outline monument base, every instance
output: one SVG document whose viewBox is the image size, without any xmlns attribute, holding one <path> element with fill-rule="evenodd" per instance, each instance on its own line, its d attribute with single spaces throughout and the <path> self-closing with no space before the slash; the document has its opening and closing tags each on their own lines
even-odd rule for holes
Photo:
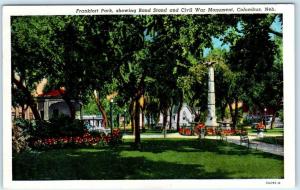
<svg viewBox="0 0 300 190">
<path fill-rule="evenodd" d="M 214 130 L 217 126 L 218 128 L 218 123 L 216 122 L 216 118 L 211 118 L 213 119 L 209 118 L 208 118 L 205 123 L 205 126 L 208 128 L 214 128 Z"/>
</svg>

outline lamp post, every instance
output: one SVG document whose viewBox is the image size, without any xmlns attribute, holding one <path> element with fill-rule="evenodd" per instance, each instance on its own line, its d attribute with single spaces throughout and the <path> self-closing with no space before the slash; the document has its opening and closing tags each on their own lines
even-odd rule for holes
<svg viewBox="0 0 300 190">
<path fill-rule="evenodd" d="M 112 136 L 113 128 L 113 98 L 111 98 L 110 103 L 110 115 L 111 125 L 110 126 L 111 134 Z"/>
<path fill-rule="evenodd" d="M 264 108 L 264 121 L 263 119 L 264 123 L 265 129 L 266 131 L 266 116 L 267 108 Z"/>
<path fill-rule="evenodd" d="M 215 110 L 215 94 L 214 77 L 214 69 L 213 65 L 217 63 L 215 62 L 205 62 L 207 63 L 203 63 L 208 66 L 208 101 L 208 114 L 206 119 L 205 126 L 214 128 L 218 126 L 217 121 Z"/>
<path fill-rule="evenodd" d="M 126 109 L 124 109 L 124 135 L 126 132 Z"/>
</svg>

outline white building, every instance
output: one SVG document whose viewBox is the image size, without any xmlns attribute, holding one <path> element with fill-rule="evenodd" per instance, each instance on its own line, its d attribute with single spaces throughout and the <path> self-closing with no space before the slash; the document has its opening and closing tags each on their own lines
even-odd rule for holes
<svg viewBox="0 0 300 190">
<path fill-rule="evenodd" d="M 100 128 L 102 127 L 102 123 L 103 119 L 101 115 L 83 115 L 81 119 L 87 124 L 88 124 L 94 127 Z"/>
<path fill-rule="evenodd" d="M 184 102 L 180 111 L 179 125 L 182 126 L 189 126 L 192 124 L 189 122 L 194 122 L 195 116 L 195 115 L 191 108 L 185 103 Z M 178 115 L 177 112 L 179 107 L 178 106 L 174 106 L 172 112 L 172 121 L 171 119 L 172 125 L 172 129 L 176 129 L 177 127 L 177 119 Z M 159 117 L 159 120 L 158 125 L 162 126 L 163 122 L 163 114 L 161 113 Z M 166 127 L 168 128 L 170 120 L 170 116 L 168 113 L 167 121 L 167 125 Z"/>
<path fill-rule="evenodd" d="M 44 120 L 48 120 L 52 118 L 59 117 L 57 116 L 62 115 L 71 116 L 70 111 L 68 106 L 61 96 L 61 93 L 64 93 L 64 91 L 56 90 L 54 90 L 47 93 L 45 93 L 38 95 L 37 99 L 38 105 L 38 110 L 42 119 Z M 80 118 L 82 105 L 80 102 L 76 102 L 76 103 L 73 101 L 77 114 Z"/>
</svg>

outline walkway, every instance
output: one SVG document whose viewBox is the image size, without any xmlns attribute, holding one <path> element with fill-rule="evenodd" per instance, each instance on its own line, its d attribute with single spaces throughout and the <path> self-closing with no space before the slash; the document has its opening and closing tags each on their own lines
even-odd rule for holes
<svg viewBox="0 0 300 190">
<path fill-rule="evenodd" d="M 282 156 L 284 155 L 284 150 L 283 146 L 279 145 L 270 144 L 252 140 L 256 138 L 256 136 L 249 136 L 249 140 L 258 144 L 257 149 L 258 150 L 269 153 Z M 177 133 L 166 134 L 166 138 L 185 138 L 196 139 L 199 137 L 197 136 L 184 136 Z M 164 138 L 164 135 L 162 134 L 141 134 L 141 138 L 143 139 L 150 138 Z M 235 144 L 240 145 L 240 137 L 238 136 L 228 136 L 227 138 L 227 142 L 233 143 Z M 134 135 L 125 135 L 124 134 L 123 139 L 134 139 Z M 204 138 L 209 139 L 216 139 L 219 137 L 215 136 L 207 136 Z M 252 144 L 250 144 L 250 148 L 256 148 L 256 146 Z M 247 146 L 247 144 L 243 143 L 242 146 Z"/>
</svg>

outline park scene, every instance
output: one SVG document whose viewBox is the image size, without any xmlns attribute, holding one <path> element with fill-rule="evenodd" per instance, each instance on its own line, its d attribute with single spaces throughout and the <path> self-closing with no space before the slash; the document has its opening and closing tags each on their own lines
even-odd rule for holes
<svg viewBox="0 0 300 190">
<path fill-rule="evenodd" d="M 72 16 L 11 16 L 11 82 L 12 104 L 11 109 L 12 127 L 12 166 L 13 180 L 104 180 L 169 179 L 284 179 L 284 135 L 283 84 L 282 14 L 212 14 L 208 15 L 106 15 Z"/>
</svg>

